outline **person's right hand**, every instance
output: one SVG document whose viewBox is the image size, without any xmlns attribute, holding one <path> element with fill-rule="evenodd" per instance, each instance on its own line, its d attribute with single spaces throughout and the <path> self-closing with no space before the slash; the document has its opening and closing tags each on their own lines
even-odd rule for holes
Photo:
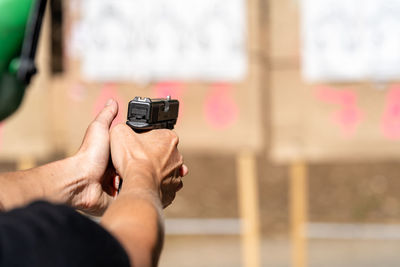
<svg viewBox="0 0 400 267">
<path fill-rule="evenodd" d="M 171 204 L 175 197 L 175 193 L 181 189 L 183 185 L 181 178 L 188 173 L 188 169 L 183 163 L 183 158 L 177 148 L 179 139 L 173 131 L 167 130 L 154 130 L 144 133 L 138 134 L 125 124 L 120 124 L 112 129 L 110 142 L 111 146 L 111 153 L 113 164 L 117 172 L 123 178 L 123 187 L 127 187 L 133 190 L 138 189 L 148 189 L 155 190 L 159 195 L 164 208 Z"/>
</svg>

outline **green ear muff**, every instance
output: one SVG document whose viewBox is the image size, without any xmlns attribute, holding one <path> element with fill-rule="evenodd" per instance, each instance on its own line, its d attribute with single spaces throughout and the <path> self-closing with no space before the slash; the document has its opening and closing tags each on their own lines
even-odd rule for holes
<svg viewBox="0 0 400 267">
<path fill-rule="evenodd" d="M 15 75 L 7 73 L 2 73 L 4 74 L 0 74 L 0 121 L 6 118 L 17 110 L 21 103 L 25 92 L 25 86 L 19 81 Z"/>
<path fill-rule="evenodd" d="M 13 113 L 21 104 L 25 91 L 26 85 L 24 85 L 22 80 L 17 78 L 18 75 L 19 63 L 15 60 L 20 58 L 22 48 L 24 41 L 25 32 L 31 9 L 34 0 L 0 0 L 0 121 Z"/>
</svg>

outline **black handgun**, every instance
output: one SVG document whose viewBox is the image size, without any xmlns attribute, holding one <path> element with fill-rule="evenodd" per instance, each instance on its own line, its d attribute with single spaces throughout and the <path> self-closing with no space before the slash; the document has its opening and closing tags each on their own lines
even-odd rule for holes
<svg viewBox="0 0 400 267">
<path fill-rule="evenodd" d="M 177 121 L 179 108 L 179 100 L 172 100 L 169 95 L 166 99 L 155 99 L 136 97 L 129 102 L 127 118 L 127 125 L 131 127 L 135 132 L 143 132 L 148 131 L 154 129 L 173 129 Z"/>
</svg>

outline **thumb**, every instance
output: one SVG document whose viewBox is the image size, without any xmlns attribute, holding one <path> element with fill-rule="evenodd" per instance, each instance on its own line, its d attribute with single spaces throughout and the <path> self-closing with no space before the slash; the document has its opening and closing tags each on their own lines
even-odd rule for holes
<svg viewBox="0 0 400 267">
<path fill-rule="evenodd" d="M 95 118 L 94 122 L 97 122 L 109 128 L 112 123 L 118 112 L 118 103 L 114 100 L 111 97 L 107 102 L 104 107 Z"/>
</svg>

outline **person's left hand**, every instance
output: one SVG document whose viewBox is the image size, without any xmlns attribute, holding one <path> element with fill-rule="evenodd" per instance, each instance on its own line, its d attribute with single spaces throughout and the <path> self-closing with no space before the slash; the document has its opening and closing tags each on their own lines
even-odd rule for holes
<svg viewBox="0 0 400 267">
<path fill-rule="evenodd" d="M 110 160 L 110 140 L 109 131 L 112 123 L 118 112 L 118 105 L 116 101 L 110 99 L 102 110 L 88 128 L 81 146 L 75 157 L 77 164 L 77 168 L 82 168 L 82 178 L 71 198 L 70 204 L 74 207 L 93 215 L 99 215 L 103 214 L 105 210 L 117 193 L 119 184 L 119 178 Z"/>
</svg>

